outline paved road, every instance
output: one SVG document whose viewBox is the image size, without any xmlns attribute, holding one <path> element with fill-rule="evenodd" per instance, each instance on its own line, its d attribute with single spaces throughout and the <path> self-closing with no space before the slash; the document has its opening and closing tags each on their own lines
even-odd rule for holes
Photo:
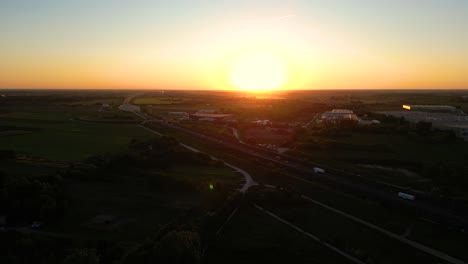
<svg viewBox="0 0 468 264">
<path fill-rule="evenodd" d="M 468 219 L 454 212 L 419 199 L 415 201 L 407 201 L 397 197 L 397 191 L 392 187 L 386 186 L 382 186 L 375 182 L 360 178 L 339 176 L 328 171 L 325 173 L 313 173 L 310 165 L 304 162 L 300 162 L 296 160 L 291 160 L 277 159 L 278 154 L 244 144 L 241 144 L 225 141 L 192 131 L 188 129 L 173 125 L 162 123 L 161 124 L 199 138 L 204 140 L 227 148 L 233 153 L 237 153 L 244 156 L 267 162 L 288 171 L 301 177 L 306 180 L 348 193 L 360 196 L 366 196 L 375 200 L 381 201 L 409 212 L 418 213 L 424 217 L 440 223 L 444 223 L 466 229 L 468 229 Z"/>
<path fill-rule="evenodd" d="M 244 144 L 245 144 L 240 138 L 238 131 L 236 128 L 228 127 L 232 130 L 233 134 L 239 142 L 239 143 Z"/>
<path fill-rule="evenodd" d="M 131 101 L 136 97 L 142 95 L 141 92 L 140 94 L 136 94 L 128 97 L 124 100 L 123 104 L 119 106 L 119 109 L 123 111 L 130 112 L 131 112 L 145 119 L 147 118 L 147 115 L 143 113 L 141 113 L 141 111 L 140 107 L 135 105 L 131 104 Z"/>
<path fill-rule="evenodd" d="M 294 229 L 304 235 L 312 239 L 326 247 L 342 256 L 355 263 L 361 264 L 365 264 L 366 263 L 362 261 L 337 248 L 321 240 L 317 237 L 295 225 L 291 223 L 271 212 L 255 204 L 254 206 L 259 210 L 263 212 L 273 218 Z"/>
<path fill-rule="evenodd" d="M 313 173 L 310 168 L 317 164 L 302 161 L 296 158 L 271 152 L 267 150 L 254 146 L 224 141 L 181 127 L 167 124 L 160 122 L 161 124 L 202 139 L 228 148 L 234 152 L 273 164 L 292 173 L 297 175 L 307 181 L 312 181 L 328 187 L 342 192 L 360 196 L 363 195 L 389 204 L 410 212 L 417 212 L 423 217 L 436 222 L 448 224 L 463 229 L 468 229 L 468 219 L 454 212 L 428 202 L 418 199 L 415 201 L 407 201 L 397 197 L 396 193 L 402 190 L 395 187 L 372 181 L 364 177 L 353 177 L 349 175 L 342 175 L 339 170 L 327 168 L 327 173 Z M 129 103 L 136 95 L 126 99 L 125 102 Z M 276 159 L 279 155 L 283 159 Z M 152 122 L 152 120 L 146 120 L 146 122 Z"/>
<path fill-rule="evenodd" d="M 407 239 L 404 237 L 393 233 L 379 227 L 373 224 L 351 215 L 347 213 L 327 205 L 304 195 L 300 196 L 306 200 L 329 210 L 351 220 L 366 226 L 369 228 L 379 232 L 389 237 L 397 240 L 401 242 L 433 256 L 454 264 L 467 264 L 466 262 L 450 256 L 444 253 L 428 247 L 414 241 Z"/>
<path fill-rule="evenodd" d="M 244 177 L 244 181 L 245 181 L 243 185 L 239 190 L 239 192 L 244 193 L 251 187 L 257 185 L 257 183 L 255 182 L 250 174 L 244 170 L 229 163 L 225 162 L 224 161 L 224 165 L 231 168 L 235 171 L 239 173 Z M 194 152 L 201 152 L 201 151 L 195 148 L 183 143 L 180 143 L 181 146 Z M 160 136 L 164 135 L 160 133 L 142 125 L 138 126 L 141 127 L 151 132 Z M 219 160 L 216 157 L 209 155 L 212 159 Z"/>
<path fill-rule="evenodd" d="M 234 169 L 234 170 L 238 172 L 244 176 L 245 182 L 241 189 L 239 191 L 243 193 L 245 193 L 249 188 L 253 186 L 258 185 L 252 178 L 251 175 L 244 170 L 237 167 L 231 164 L 225 162 L 224 165 Z"/>
<path fill-rule="evenodd" d="M 395 234 L 381 228 L 368 222 L 327 205 L 303 195 L 302 198 L 314 203 L 368 227 L 400 241 L 417 249 L 444 260 L 450 263 L 457 264 L 466 264 L 468 263 L 450 256 L 444 253 L 428 247 Z M 322 241 L 313 235 L 290 223 L 276 215 L 256 205 L 255 206 L 260 210 L 293 228 L 307 236 L 323 244 L 332 250 L 356 263 L 363 263 L 363 262 Z M 232 168 L 244 176 L 245 182 L 241 189 L 238 191 L 245 192 L 251 187 L 257 184 L 247 172 L 229 163 L 223 163 L 227 166 Z M 278 161 L 277 159 L 264 155 L 264 153 L 257 153 L 242 149 L 245 153 L 255 157 L 262 158 L 274 163 L 284 165 L 291 167 L 297 166 L 296 169 L 301 168 L 301 165 L 292 165 L 291 163 L 283 161 Z M 230 143 L 211 138 L 205 135 L 199 134 L 192 131 L 184 131 L 217 143 L 233 147 L 234 146 Z M 192 151 L 199 152 L 199 150 L 185 144 L 181 143 L 182 146 Z M 142 127 L 156 134 L 161 135 L 160 133 L 143 126 Z M 235 150 L 239 150 L 239 147 L 234 145 Z M 325 176 L 329 177 L 332 175 L 327 175 Z M 211 156 L 212 158 L 216 159 L 215 157 Z M 174 127 L 180 129 L 182 128 Z"/>
</svg>

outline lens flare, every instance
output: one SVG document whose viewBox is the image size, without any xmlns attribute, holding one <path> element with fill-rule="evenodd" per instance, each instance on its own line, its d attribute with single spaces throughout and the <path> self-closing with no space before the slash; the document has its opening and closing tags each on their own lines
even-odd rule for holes
<svg viewBox="0 0 468 264">
<path fill-rule="evenodd" d="M 286 83 L 287 79 L 287 72 L 283 62 L 278 58 L 272 54 L 268 53 L 253 53 L 255 54 L 250 54 L 240 57 L 231 69 L 230 81 L 233 86 L 242 90 L 257 91 L 273 90 L 277 89 Z"/>
</svg>

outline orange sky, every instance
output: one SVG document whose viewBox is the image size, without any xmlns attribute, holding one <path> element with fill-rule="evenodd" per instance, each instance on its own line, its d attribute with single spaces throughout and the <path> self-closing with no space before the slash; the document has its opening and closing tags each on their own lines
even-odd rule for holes
<svg viewBox="0 0 468 264">
<path fill-rule="evenodd" d="M 189 1 L 180 4 L 121 1 L 84 1 L 46 1 L 30 2 L 36 8 L 30 8 L 21 1 L 7 1 L 0 3 L 0 28 L 2 35 L 0 42 L 0 88 L 111 88 L 162 89 L 236 89 L 229 79 L 238 59 L 249 53 L 267 52 L 283 63 L 287 75 L 286 82 L 278 89 L 331 89 L 354 88 L 385 89 L 398 88 L 425 89 L 429 88 L 468 89 L 468 36 L 466 32 L 468 1 L 396 1 L 384 4 L 377 1 L 292 1 L 287 3 L 251 4 L 246 2 L 212 5 Z"/>
</svg>

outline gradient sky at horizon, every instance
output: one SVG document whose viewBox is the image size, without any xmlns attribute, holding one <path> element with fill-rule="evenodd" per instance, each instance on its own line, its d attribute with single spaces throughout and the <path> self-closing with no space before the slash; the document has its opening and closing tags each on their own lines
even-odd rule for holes
<svg viewBox="0 0 468 264">
<path fill-rule="evenodd" d="M 236 57 L 244 52 L 266 50 L 278 55 L 288 68 L 289 83 L 285 89 L 372 88 L 378 89 L 427 88 L 468 88 L 468 0 L 396 0 L 390 1 L 358 0 L 274 1 L 220 1 L 68 0 L 2 0 L 0 4 L 0 88 L 83 88 L 222 89 L 231 88 L 226 82 L 226 72 Z"/>
</svg>

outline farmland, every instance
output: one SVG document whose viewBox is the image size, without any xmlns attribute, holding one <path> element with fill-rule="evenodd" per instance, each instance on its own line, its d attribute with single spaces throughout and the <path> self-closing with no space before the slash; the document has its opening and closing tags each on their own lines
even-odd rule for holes
<svg viewBox="0 0 468 264">
<path fill-rule="evenodd" d="M 148 97 L 144 97 L 142 98 L 138 98 L 133 101 L 134 104 L 139 105 L 163 105 L 180 104 L 185 102 L 190 101 L 190 99 L 184 98 L 168 98 Z"/>
<path fill-rule="evenodd" d="M 239 211 L 225 227 L 217 239 L 213 246 L 208 248 L 207 253 L 207 263 L 218 263 L 220 259 L 225 259 L 224 263 L 257 263 L 266 261 L 269 263 L 284 263 L 290 261 L 292 256 L 298 259 L 297 263 L 348 263 L 339 256 L 329 251 L 324 247 L 302 235 L 294 230 L 269 217 L 256 209 L 252 206 L 246 206 L 239 209 Z"/>
<path fill-rule="evenodd" d="M 58 160 L 75 160 L 82 159 L 94 154 L 119 151 L 125 148 L 129 141 L 133 139 L 146 139 L 152 136 L 149 132 L 134 125 L 92 123 L 75 120 L 69 120 L 73 113 L 64 113 L 56 114 L 52 112 L 37 112 L 33 114 L 29 112 L 15 112 L 1 115 L 0 116 L 2 133 L 0 137 L 0 145 L 5 149 L 13 149 L 20 154 L 41 157 Z M 56 111 L 64 111 L 58 107 Z"/>
<path fill-rule="evenodd" d="M 366 195 L 348 193 L 314 181 L 313 174 L 291 172 L 276 163 L 284 158 L 274 155 L 270 161 L 244 154 L 219 143 L 239 144 L 234 130 L 246 144 L 270 144 L 289 147 L 287 155 L 356 173 L 369 179 L 412 188 L 435 195 L 444 194 L 462 201 L 465 197 L 464 180 L 456 171 L 446 170 L 446 164 L 463 165 L 466 158 L 466 144 L 437 131 L 419 135 L 417 127 L 405 121 L 392 121 L 371 127 L 335 126 L 317 122 L 321 112 L 334 108 L 348 108 L 372 116 L 372 110 L 397 109 L 402 95 L 386 97 L 382 92 L 361 93 L 354 91 L 348 96 L 335 91 L 288 92 L 269 98 L 247 96 L 240 93 L 188 91 L 138 93 L 133 99 L 147 116 L 119 110 L 118 105 L 131 95 L 125 91 L 119 92 L 93 91 L 84 96 L 73 91 L 56 94 L 44 91 L 35 93 L 12 92 L 0 100 L 0 145 L 4 158 L 0 160 L 1 171 L 8 180 L 8 201 L 26 200 L 10 210 L 21 237 L 28 234 L 33 241 L 67 239 L 57 251 L 61 260 L 73 248 L 98 249 L 99 256 L 127 263 L 144 263 L 141 258 L 156 258 L 154 248 L 176 233 L 202 244 L 202 262 L 255 263 L 261 262 L 282 263 L 297 255 L 298 262 L 347 263 L 347 259 L 255 207 L 260 206 L 349 255 L 369 263 L 444 263 L 437 259 L 344 216 L 305 200 L 303 195 L 398 235 L 461 259 L 468 259 L 461 245 L 466 242 L 466 235 L 459 230 L 423 218 L 418 211 L 404 211 L 390 203 L 374 200 Z M 168 113 L 172 111 L 192 113 L 204 109 L 233 115 L 234 120 L 220 121 L 187 120 L 190 115 Z M 223 165 L 224 161 L 243 169 L 258 183 L 245 194 L 237 192 L 245 182 L 240 174 Z M 111 249 L 120 252 L 109 257 L 96 245 L 97 241 L 106 241 Z M 38 230 L 28 229 L 27 224 L 38 218 L 45 224 Z M 213 159 L 205 154 L 184 149 L 181 142 L 220 159 Z M 16 194 L 16 184 L 23 188 L 36 188 L 34 192 Z M 202 139 L 185 131 L 191 131 L 205 135 Z M 13 250 L 25 250 L 14 245 Z M 460 179 L 455 186 L 452 179 Z M 255 120 L 268 120 L 261 124 Z"/>
<path fill-rule="evenodd" d="M 217 210 L 242 183 L 239 174 L 202 154 L 196 154 L 181 147 L 172 138 L 162 138 L 141 126 L 141 119 L 132 114 L 119 111 L 115 103 L 122 102 L 126 93 L 104 92 L 89 92 L 88 97 L 78 96 L 76 92 L 51 93 L 45 91 L 31 94 L 27 92 L 9 92 L 6 97 L 1 98 L 0 113 L 0 149 L 3 155 L 0 159 L 0 189 L 7 195 L 2 196 L 2 219 L 6 219 L 9 237 L 15 237 L 13 241 L 29 239 L 31 244 L 56 245 L 50 248 L 46 246 L 38 253 L 40 260 L 52 255 L 62 260 L 76 248 L 90 247 L 94 243 L 109 243 L 113 250 L 125 249 L 108 257 L 115 260 L 137 245 L 151 234 L 157 233 L 161 228 L 178 222 L 187 223 L 194 222 L 208 212 Z M 10 263 L 12 252 L 26 250 L 19 244 L 13 244 L 3 250 L 1 260 Z M 29 255 L 16 255 L 14 261 L 32 262 L 34 252 Z M 42 223 L 39 231 L 29 227 L 30 223 L 37 220 Z M 154 152 L 147 148 L 148 144 L 155 146 Z M 24 201 L 17 206 L 12 206 L 14 201 Z M 16 192 L 28 188 L 36 191 Z M 61 263 L 60 261 L 48 260 L 47 263 Z M 2 237 L 1 243 L 7 243 Z"/>
</svg>

